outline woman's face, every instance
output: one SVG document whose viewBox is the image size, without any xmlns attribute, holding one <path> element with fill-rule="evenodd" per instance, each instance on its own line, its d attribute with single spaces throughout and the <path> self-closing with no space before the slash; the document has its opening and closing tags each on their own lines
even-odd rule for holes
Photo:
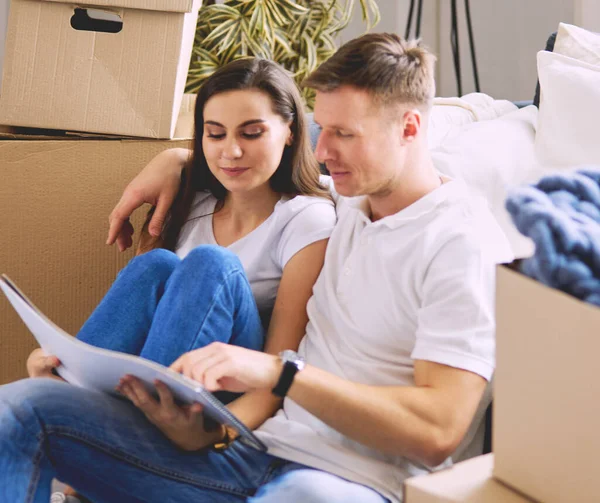
<svg viewBox="0 0 600 503">
<path fill-rule="evenodd" d="M 292 139 L 290 127 L 283 119 L 273 111 L 270 95 L 257 90 L 235 90 L 217 94 L 206 102 L 203 110 L 204 128 L 202 139 L 203 150 L 209 169 L 221 184 L 230 192 L 248 192 L 265 185 L 279 166 L 285 145 L 291 145 Z"/>
</svg>

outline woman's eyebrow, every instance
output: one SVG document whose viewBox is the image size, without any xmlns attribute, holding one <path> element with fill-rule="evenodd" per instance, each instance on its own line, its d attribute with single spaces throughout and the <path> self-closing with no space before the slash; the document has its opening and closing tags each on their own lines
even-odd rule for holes
<svg viewBox="0 0 600 503">
<path fill-rule="evenodd" d="M 253 119 L 244 122 L 237 127 L 240 128 L 250 125 L 260 123 L 264 123 L 267 121 L 263 119 Z M 218 122 L 210 120 L 206 120 L 208 121 L 204 121 L 204 124 L 212 125 L 226 129 L 223 125 Z"/>
</svg>

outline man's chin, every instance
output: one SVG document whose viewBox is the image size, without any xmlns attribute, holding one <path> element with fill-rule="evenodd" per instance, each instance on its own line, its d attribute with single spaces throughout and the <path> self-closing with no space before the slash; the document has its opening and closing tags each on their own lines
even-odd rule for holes
<svg viewBox="0 0 600 503">
<path fill-rule="evenodd" d="M 348 184 L 341 181 L 337 181 L 333 180 L 335 192 L 338 194 L 345 197 L 352 197 L 360 195 L 360 191 Z"/>
</svg>

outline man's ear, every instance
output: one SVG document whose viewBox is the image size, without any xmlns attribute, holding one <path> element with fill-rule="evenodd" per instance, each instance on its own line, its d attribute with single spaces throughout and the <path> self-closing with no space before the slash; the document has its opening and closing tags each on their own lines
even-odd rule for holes
<svg viewBox="0 0 600 503">
<path fill-rule="evenodd" d="M 419 110 L 415 109 L 412 109 L 405 112 L 403 118 L 403 140 L 407 142 L 411 142 L 415 140 L 420 130 L 421 126 L 422 116 Z"/>
</svg>

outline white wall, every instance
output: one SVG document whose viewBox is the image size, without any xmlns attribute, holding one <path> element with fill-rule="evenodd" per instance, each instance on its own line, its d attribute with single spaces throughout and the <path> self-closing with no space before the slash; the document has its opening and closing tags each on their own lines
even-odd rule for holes
<svg viewBox="0 0 600 503">
<path fill-rule="evenodd" d="M 560 21 L 577 24 L 600 32 L 600 0 L 471 0 L 470 4 L 481 90 L 494 97 L 515 100 L 529 100 L 533 98 L 537 79 L 536 53 L 543 48 L 549 35 L 556 30 Z M 437 90 L 439 96 L 454 96 L 457 92 L 450 42 L 450 2 L 446 0 L 423 0 L 422 39 L 438 55 Z M 389 31 L 404 35 L 410 0 L 378 0 L 383 21 L 372 31 Z M 475 91 L 465 20 L 464 2 L 458 1 L 458 11 L 463 93 Z M 360 21 L 360 12 L 357 8 L 352 22 L 340 36 L 342 42 L 364 33 L 364 26 Z"/>
<path fill-rule="evenodd" d="M 515 100 L 529 100 L 533 98 L 537 80 L 536 57 L 537 52 L 543 49 L 549 35 L 556 30 L 560 21 L 574 23 L 574 3 L 563 0 L 502 0 L 501 2 L 489 0 L 472 0 L 470 3 L 481 90 L 494 97 Z M 442 0 L 440 15 L 440 43 L 438 85 L 439 95 L 446 96 L 457 94 L 450 44 L 450 3 Z M 463 79 L 463 93 L 475 91 L 470 58 L 467 31 L 463 6 L 465 2 L 458 2 L 459 6 L 458 12 L 462 71 Z"/>
<path fill-rule="evenodd" d="M 409 10 L 410 0 L 377 0 L 381 15 L 381 20 L 377 26 L 371 31 L 375 32 L 392 32 L 404 36 Z M 423 0 L 423 6 L 421 36 L 430 49 L 437 53 L 438 21 L 439 0 Z M 356 0 L 356 4 L 353 18 L 349 25 L 340 35 L 339 40 L 342 43 L 365 33 L 366 25 L 362 20 L 362 16 L 358 0 Z M 416 7 L 413 18 L 411 35 L 414 36 L 414 28 L 416 24 Z"/>
</svg>

